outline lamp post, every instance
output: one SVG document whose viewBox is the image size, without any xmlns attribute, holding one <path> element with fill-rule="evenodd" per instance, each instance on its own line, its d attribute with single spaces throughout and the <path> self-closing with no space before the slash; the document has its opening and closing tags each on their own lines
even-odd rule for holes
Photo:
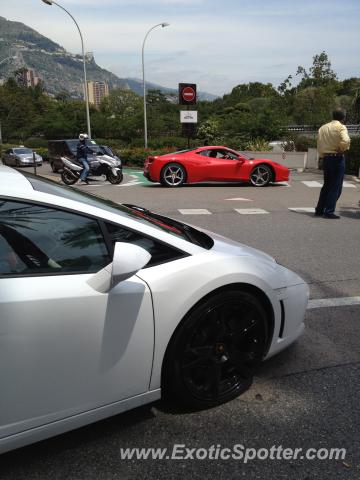
<svg viewBox="0 0 360 480">
<path fill-rule="evenodd" d="M 146 90 L 145 77 L 144 56 L 144 49 L 146 40 L 150 32 L 157 27 L 161 26 L 162 28 L 169 26 L 169 23 L 164 22 L 155 25 L 149 29 L 145 36 L 142 46 L 142 65 L 143 87 L 143 93 L 144 115 L 144 142 L 145 148 L 146 150 L 148 146 L 147 133 L 147 124 L 146 103 Z"/>
<path fill-rule="evenodd" d="M 86 107 L 87 129 L 87 133 L 90 139 L 91 137 L 90 117 L 89 110 L 88 88 L 87 86 L 86 63 L 85 57 L 84 44 L 82 34 L 78 24 L 75 19 L 68 10 L 67 10 L 61 5 L 53 0 L 41 0 L 46 4 L 50 6 L 54 4 L 63 10 L 71 17 L 75 24 L 78 30 L 80 36 L 81 42 L 83 62 L 84 78 L 84 92 Z"/>
</svg>

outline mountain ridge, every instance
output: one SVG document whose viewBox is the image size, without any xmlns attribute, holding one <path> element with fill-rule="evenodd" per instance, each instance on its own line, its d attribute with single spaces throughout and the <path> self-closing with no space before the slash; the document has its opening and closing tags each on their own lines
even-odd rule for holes
<svg viewBox="0 0 360 480">
<path fill-rule="evenodd" d="M 45 88 L 50 94 L 55 95 L 63 91 L 68 91 L 73 98 L 83 98 L 83 60 L 82 55 L 69 53 L 65 48 L 26 25 L 20 22 L 12 21 L 0 16 L 0 59 L 11 58 L 7 61 L 0 63 L 0 77 L 7 78 L 15 71 L 21 68 L 32 68 L 43 81 Z M 142 80 L 131 78 L 121 78 L 109 71 L 99 66 L 92 55 L 86 54 L 86 66 L 88 80 L 105 82 L 109 84 L 110 89 L 120 88 L 129 89 L 142 96 L 143 92 Z M 157 89 L 166 94 L 176 95 L 178 90 L 152 83 L 146 82 L 147 89 Z M 199 100 L 214 100 L 217 96 L 203 92 L 198 92 Z"/>
</svg>

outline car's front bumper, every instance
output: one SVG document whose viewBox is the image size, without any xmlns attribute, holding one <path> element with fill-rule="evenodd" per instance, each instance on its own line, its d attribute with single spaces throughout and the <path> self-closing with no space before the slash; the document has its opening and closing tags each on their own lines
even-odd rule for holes
<svg viewBox="0 0 360 480">
<path fill-rule="evenodd" d="M 274 333 L 271 345 L 267 354 L 266 359 L 269 358 L 292 344 L 302 333 L 304 329 L 304 319 L 309 297 L 309 286 L 304 282 L 275 290 L 276 291 L 280 305 L 280 321 L 276 322 Z"/>
</svg>

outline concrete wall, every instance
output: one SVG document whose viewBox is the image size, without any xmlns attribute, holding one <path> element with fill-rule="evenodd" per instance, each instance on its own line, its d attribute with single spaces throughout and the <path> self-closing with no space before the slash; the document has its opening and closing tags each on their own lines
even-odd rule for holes
<svg viewBox="0 0 360 480">
<path fill-rule="evenodd" d="M 309 148 L 308 151 L 306 166 L 306 168 L 314 169 L 318 169 L 319 162 L 318 153 L 316 148 Z"/>
<path fill-rule="evenodd" d="M 244 151 L 245 154 L 250 157 L 258 159 L 269 159 L 274 161 L 291 169 L 303 169 L 306 167 L 307 159 L 307 152 L 278 152 L 266 151 L 260 152 Z"/>
</svg>

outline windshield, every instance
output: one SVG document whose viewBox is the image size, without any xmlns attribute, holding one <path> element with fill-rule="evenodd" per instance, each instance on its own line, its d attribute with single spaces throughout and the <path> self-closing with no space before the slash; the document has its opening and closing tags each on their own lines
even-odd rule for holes
<svg viewBox="0 0 360 480">
<path fill-rule="evenodd" d="M 31 149 L 25 148 L 17 148 L 13 149 L 14 153 L 19 154 L 31 154 L 33 153 Z"/>
<path fill-rule="evenodd" d="M 135 219 L 141 223 L 153 226 L 153 227 L 203 247 L 209 249 L 213 246 L 213 240 L 206 234 L 182 223 L 154 213 L 140 207 L 129 205 L 118 204 L 110 200 L 97 196 L 93 194 L 55 183 L 51 180 L 36 176 L 28 172 L 19 172 L 24 175 L 31 184 L 34 190 L 62 197 L 96 207 L 128 218 Z"/>
</svg>

